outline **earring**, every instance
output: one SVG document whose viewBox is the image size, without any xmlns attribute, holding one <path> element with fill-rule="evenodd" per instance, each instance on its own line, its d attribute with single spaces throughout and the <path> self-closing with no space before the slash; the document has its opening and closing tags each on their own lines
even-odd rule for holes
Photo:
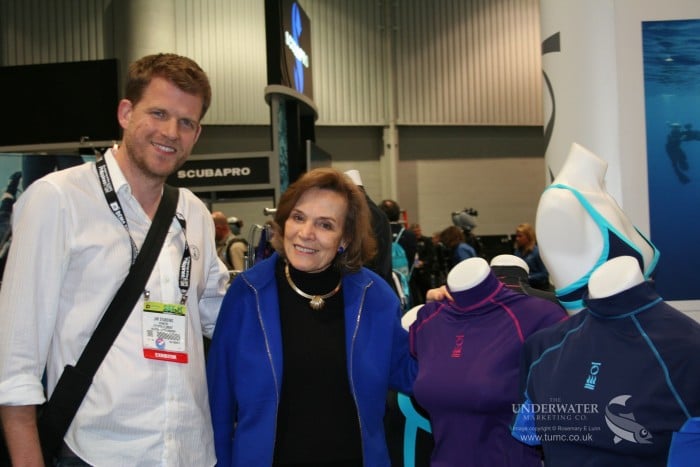
<svg viewBox="0 0 700 467">
<path fill-rule="evenodd" d="M 337 252 L 338 254 L 342 254 L 345 250 L 343 246 L 342 245 L 338 247 Z"/>
</svg>

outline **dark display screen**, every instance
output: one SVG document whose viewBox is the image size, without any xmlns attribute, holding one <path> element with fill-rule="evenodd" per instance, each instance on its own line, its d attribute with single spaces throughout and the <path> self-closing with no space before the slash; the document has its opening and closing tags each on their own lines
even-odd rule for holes
<svg viewBox="0 0 700 467">
<path fill-rule="evenodd" d="M 77 143 L 82 140 L 96 141 L 119 140 L 120 129 L 117 119 L 117 108 L 119 97 L 117 60 L 106 60 L 0 67 L 0 94 L 5 116 L 0 135 L 0 146 L 35 145 L 58 143 Z"/>
</svg>

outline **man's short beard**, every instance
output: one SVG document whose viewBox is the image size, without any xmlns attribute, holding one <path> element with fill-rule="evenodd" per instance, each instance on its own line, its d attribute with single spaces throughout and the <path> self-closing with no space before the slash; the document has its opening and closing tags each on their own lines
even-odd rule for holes
<svg viewBox="0 0 700 467">
<path fill-rule="evenodd" d="M 163 175 L 152 172 L 145 163 L 145 157 L 138 157 L 139 153 L 134 148 L 129 140 L 125 139 L 123 143 L 126 149 L 127 156 L 135 166 L 139 168 L 142 174 L 150 178 L 162 181 L 166 180 L 170 175 L 176 172 L 179 168 L 183 166 L 186 161 L 187 157 L 182 158 L 176 166 L 167 175 Z"/>
</svg>

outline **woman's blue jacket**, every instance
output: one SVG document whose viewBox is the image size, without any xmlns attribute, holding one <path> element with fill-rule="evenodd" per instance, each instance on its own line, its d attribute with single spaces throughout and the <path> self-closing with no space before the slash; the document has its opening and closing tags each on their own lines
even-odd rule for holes
<svg viewBox="0 0 700 467">
<path fill-rule="evenodd" d="M 207 373 L 218 466 L 272 466 L 275 444 L 277 411 L 284 372 L 277 286 L 275 278 L 275 266 L 280 256 L 274 255 L 241 274 L 231 284 L 222 304 L 207 362 Z M 362 268 L 359 272 L 343 275 L 342 286 L 345 308 L 345 338 L 348 377 L 357 409 L 365 467 L 390 467 L 383 422 L 388 388 L 410 394 L 417 369 L 415 360 L 408 353 L 408 334 L 400 325 L 400 305 L 397 296 L 386 282 L 368 269 Z"/>
</svg>

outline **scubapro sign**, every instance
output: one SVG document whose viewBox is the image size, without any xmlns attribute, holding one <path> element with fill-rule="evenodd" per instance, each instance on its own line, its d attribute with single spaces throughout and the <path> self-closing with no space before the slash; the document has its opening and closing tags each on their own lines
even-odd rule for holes
<svg viewBox="0 0 700 467">
<path fill-rule="evenodd" d="M 265 157 L 252 157 L 248 158 L 190 159 L 168 179 L 168 183 L 182 187 L 205 186 L 248 185 L 255 184 L 266 184 L 270 182 L 269 169 L 269 159 Z"/>
</svg>

